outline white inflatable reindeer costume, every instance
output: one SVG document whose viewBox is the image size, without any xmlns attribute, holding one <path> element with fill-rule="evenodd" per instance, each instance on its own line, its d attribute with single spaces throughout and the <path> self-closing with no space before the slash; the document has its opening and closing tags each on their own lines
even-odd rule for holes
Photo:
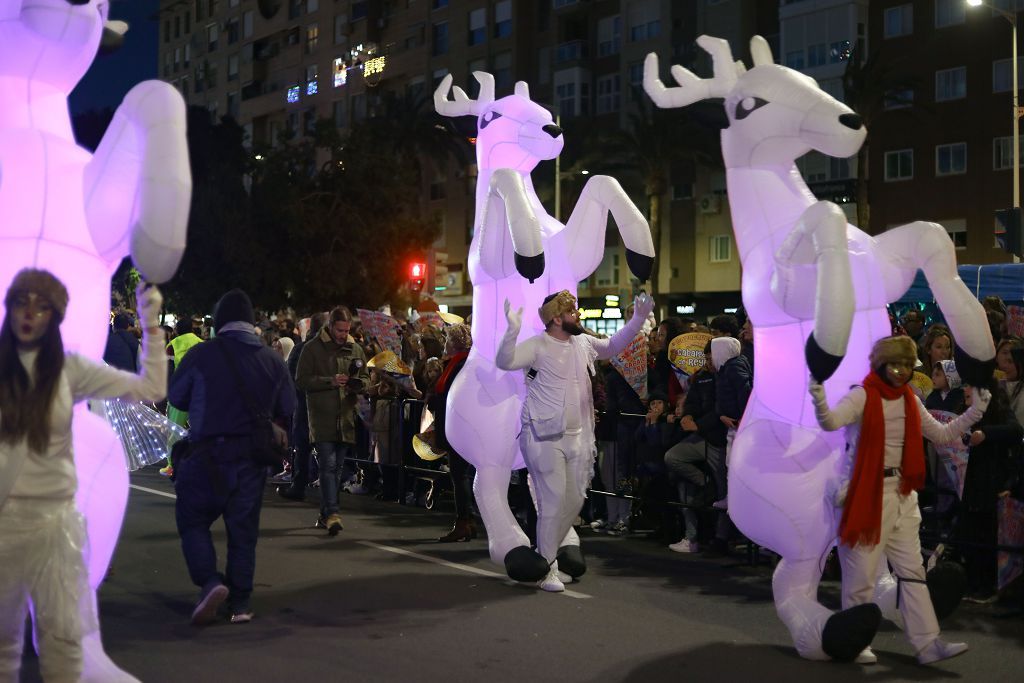
<svg viewBox="0 0 1024 683">
<path fill-rule="evenodd" d="M 872 342 L 891 334 L 886 306 L 906 292 L 918 268 L 923 270 L 960 347 L 957 367 L 972 368 L 973 377 L 990 373 L 994 349 L 983 309 L 957 276 L 954 247 L 941 225 L 917 221 L 872 237 L 846 222 L 842 209 L 830 202 L 815 200 L 793 162 L 812 149 L 837 158 L 854 155 L 867 135 L 859 116 L 820 89 L 814 79 L 774 63 L 767 42 L 758 35 L 750 41 L 754 67 L 748 71 L 733 58 L 727 41 L 701 35 L 697 43 L 713 56 L 714 78 L 701 79 L 677 64 L 671 71 L 679 87 L 665 87 L 659 79 L 657 56 L 647 55 L 644 88 L 659 107 L 681 107 L 706 98 L 723 98 L 729 124 L 721 136 L 735 236 L 743 268 L 742 297 L 755 330 L 755 386 L 733 446 L 729 468 L 729 515 L 746 536 L 783 556 L 772 579 L 777 612 L 788 628 L 799 654 L 810 659 L 852 659 L 870 643 L 878 624 L 878 607 L 865 604 L 833 614 L 816 601 L 822 561 L 835 541 L 838 520 L 832 497 L 849 475 L 845 440 L 840 433 L 820 430 L 808 392 L 808 370 L 840 396 L 866 376 Z M 895 599 L 894 581 L 883 575 L 876 597 L 887 616 L 892 616 Z"/>
<path fill-rule="evenodd" d="M 184 252 L 191 183 L 185 134 L 185 106 L 180 94 L 169 84 L 152 80 L 138 85 L 125 97 L 95 155 L 75 145 L 66 98 L 94 60 L 108 21 L 108 0 L 0 0 L 0 254 L 0 287 L 6 288 L 20 268 L 46 268 L 68 286 L 70 302 L 62 328 L 65 349 L 99 360 L 103 355 L 110 310 L 110 278 L 124 257 L 130 255 L 145 279 L 159 283 L 171 278 Z M 126 507 L 128 483 L 125 455 L 115 432 L 99 417 L 80 406 L 74 416 L 74 448 L 78 479 L 78 505 L 87 522 L 90 547 L 87 565 L 94 592 L 108 569 Z M 109 682 L 136 680 L 118 669 L 104 654 L 98 630 L 84 638 L 85 680 Z"/>
<path fill-rule="evenodd" d="M 487 530 L 490 556 L 516 581 L 538 581 L 548 574 L 548 563 L 533 550 L 508 507 L 507 495 L 511 469 L 523 466 L 517 442 L 525 389 L 523 372 L 504 372 L 495 366 L 495 354 L 505 327 L 504 302 L 531 312 L 539 309 L 545 296 L 566 289 L 575 295 L 578 282 L 590 276 L 602 261 L 608 213 L 614 217 L 624 243 L 631 272 L 643 282 L 650 275 L 654 252 L 649 226 L 615 179 L 604 176 L 591 176 L 565 226 L 546 213 L 533 188 L 530 173 L 540 161 L 554 159 L 563 147 L 562 132 L 546 109 L 530 100 L 527 83 L 517 82 L 514 94 L 495 101 L 493 76 L 485 72 L 473 72 L 481 87 L 478 99 L 472 100 L 446 76 L 435 92 L 435 109 L 444 116 L 478 116 L 476 211 L 467 269 L 473 284 L 472 347 L 467 363 L 454 382 L 447 404 L 447 438 L 457 451 L 477 468 L 474 493 Z M 585 571 L 577 535 L 570 529 L 558 557 L 560 570 L 576 578 Z M 518 336 L 522 340 L 544 331 L 542 323 L 531 315 Z M 454 102 L 447 97 L 454 90 Z"/>
</svg>

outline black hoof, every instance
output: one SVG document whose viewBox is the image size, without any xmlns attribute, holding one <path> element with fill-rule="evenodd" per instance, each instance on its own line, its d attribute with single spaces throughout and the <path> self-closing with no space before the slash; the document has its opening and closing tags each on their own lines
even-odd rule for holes
<svg viewBox="0 0 1024 683">
<path fill-rule="evenodd" d="M 985 361 L 976 359 L 966 353 L 959 345 L 955 345 L 954 352 L 954 359 L 957 371 L 963 383 L 971 386 L 984 388 L 988 386 L 996 366 L 995 358 Z"/>
<path fill-rule="evenodd" d="M 627 263 L 631 272 L 641 283 L 645 282 L 650 278 L 653 268 L 654 258 L 640 254 L 627 248 L 626 251 L 626 257 Z"/>
<path fill-rule="evenodd" d="M 520 546 L 513 549 L 506 554 L 504 561 L 507 575 L 513 580 L 523 582 L 534 582 L 539 581 L 547 575 L 549 568 L 547 561 L 539 554 L 527 546 Z"/>
<path fill-rule="evenodd" d="M 870 645 L 878 629 L 881 618 L 881 609 L 872 602 L 855 606 L 832 615 L 827 621 L 822 633 L 822 647 L 825 653 L 835 660 L 846 662 L 853 661 L 862 650 Z"/>
<path fill-rule="evenodd" d="M 824 382 L 832 376 L 843 360 L 843 356 L 836 356 L 828 353 L 821 349 L 812 333 L 808 338 L 805 347 L 805 357 L 808 368 L 813 377 L 820 383 Z"/>
<path fill-rule="evenodd" d="M 545 261 L 543 253 L 530 257 L 525 256 L 515 253 L 514 258 L 515 264 L 517 271 L 522 277 L 526 278 L 532 283 L 543 274 L 545 266 Z"/>
<path fill-rule="evenodd" d="M 558 569 L 574 578 L 579 578 L 587 571 L 586 563 L 580 547 L 573 545 L 561 546 L 557 554 Z"/>
<path fill-rule="evenodd" d="M 933 606 L 937 619 L 941 620 L 953 613 L 963 598 L 967 589 L 967 580 L 966 573 L 963 567 L 955 562 L 939 562 L 926 576 L 926 581 Z"/>
</svg>

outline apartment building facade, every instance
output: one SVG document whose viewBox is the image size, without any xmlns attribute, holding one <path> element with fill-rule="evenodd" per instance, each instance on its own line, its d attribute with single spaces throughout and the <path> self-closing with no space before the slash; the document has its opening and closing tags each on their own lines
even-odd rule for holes
<svg viewBox="0 0 1024 683">
<path fill-rule="evenodd" d="M 737 56 L 749 59 L 745 45 L 751 34 L 761 33 L 778 43 L 778 11 L 774 3 L 673 0 L 377 0 L 161 0 L 159 66 L 161 76 L 181 89 L 190 105 L 205 106 L 214 117 L 232 116 L 243 126 L 254 149 L 276 145 L 285 130 L 303 134 L 319 119 L 329 119 L 342 131 L 366 118 L 383 114 L 384 93 L 427 97 L 447 73 L 473 97 L 478 89 L 471 72 L 484 69 L 495 76 L 497 97 L 510 94 L 516 80 L 528 81 L 534 100 L 546 105 L 566 121 L 577 117 L 626 127 L 631 113 L 648 104 L 641 88 L 643 60 L 648 52 L 658 52 L 666 68 L 669 61 L 708 73 L 711 63 L 693 42 L 700 33 L 718 34 L 733 41 Z M 660 290 L 669 313 L 693 306 L 696 316 L 711 316 L 738 302 L 739 264 L 732 240 L 723 171 L 684 165 L 672 169 L 670 187 L 663 197 Z M 474 214 L 475 168 L 447 162 L 429 170 L 420 189 L 425 209 L 436 214 L 443 231 L 428 259 L 435 298 L 457 310 L 469 307 L 470 284 L 464 273 Z M 625 304 L 637 287 L 625 265 L 625 254 L 613 230 L 609 230 L 605 259 L 596 273 L 579 288 L 585 306 L 604 309 L 617 298 Z M 543 201 L 554 209 L 554 187 L 562 191 L 561 219 L 567 219 L 584 181 L 583 169 L 565 165 L 556 184 L 554 164 L 543 164 L 534 173 Z M 611 317 L 593 324 L 609 331 L 622 323 Z M 638 191 L 635 201 L 646 212 L 647 198 Z"/>
<path fill-rule="evenodd" d="M 931 220 L 943 224 L 957 247 L 959 262 L 983 264 L 1012 261 L 1012 257 L 994 243 L 995 210 L 1012 207 L 1013 184 L 1011 22 L 992 9 L 967 7 L 965 0 L 879 0 L 870 4 L 870 41 L 905 70 L 909 81 L 901 98 L 893 97 L 869 134 L 871 217 L 870 230 L 876 233 L 913 220 Z M 1024 1 L 994 0 L 989 4 L 1007 12 L 1024 9 Z M 1024 77 L 1021 67 L 1018 82 Z"/>
</svg>

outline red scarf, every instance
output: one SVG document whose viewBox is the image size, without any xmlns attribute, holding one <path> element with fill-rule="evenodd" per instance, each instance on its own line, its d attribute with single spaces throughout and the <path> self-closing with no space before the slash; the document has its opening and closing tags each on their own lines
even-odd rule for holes
<svg viewBox="0 0 1024 683">
<path fill-rule="evenodd" d="M 449 358 L 445 367 L 435 386 L 435 394 L 443 394 L 448 386 L 448 384 L 452 379 L 458 365 L 468 357 L 469 351 L 458 353 Z"/>
<path fill-rule="evenodd" d="M 925 475 L 921 422 L 916 397 L 908 383 L 899 388 L 891 386 L 872 371 L 864 380 L 864 387 L 867 394 L 862 421 L 855 466 L 844 508 L 840 528 L 840 540 L 851 547 L 859 544 L 876 545 L 880 539 L 885 441 L 885 421 L 881 399 L 892 400 L 902 397 L 904 401 L 904 441 L 901 468 L 900 494 L 907 495 L 923 486 Z"/>
</svg>

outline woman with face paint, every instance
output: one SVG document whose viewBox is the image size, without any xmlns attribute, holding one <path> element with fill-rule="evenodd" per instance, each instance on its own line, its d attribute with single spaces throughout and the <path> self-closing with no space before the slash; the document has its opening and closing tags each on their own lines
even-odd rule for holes
<svg viewBox="0 0 1024 683">
<path fill-rule="evenodd" d="M 882 552 L 899 580 L 899 605 L 906 633 L 920 663 L 928 664 L 966 652 L 966 643 L 947 643 L 939 638 L 939 628 L 925 579 L 919 536 L 921 519 L 916 492 L 924 484 L 925 470 L 922 436 L 935 443 L 950 443 L 960 438 L 984 413 L 992 396 L 988 391 L 971 388 L 972 406 L 962 415 L 946 425 L 934 420 L 908 385 L 917 357 L 917 345 L 907 336 L 893 336 L 876 341 L 870 355 L 871 373 L 830 410 L 823 386 L 812 379 L 810 387 L 818 423 L 827 432 L 846 427 L 848 452 L 853 455 L 852 474 L 836 494 L 835 504 L 842 507 L 839 554 L 842 567 L 842 609 L 872 601 Z M 868 646 L 856 659 L 862 663 L 874 663 L 877 659 Z"/>
<path fill-rule="evenodd" d="M 60 329 L 70 299 L 64 285 L 47 271 L 23 269 L 16 275 L 3 301 L 7 312 L 0 330 L 0 568 L 0 681 L 17 680 L 22 657 L 24 622 L 31 603 L 43 679 L 47 681 L 79 681 L 83 666 L 82 637 L 98 629 L 83 554 L 86 545 L 84 521 L 74 504 L 77 482 L 72 443 L 72 414 L 73 404 L 88 398 L 123 398 L 134 401 L 159 401 L 165 395 L 167 370 L 158 318 L 162 297 L 157 289 L 141 283 L 136 293 L 138 314 L 145 327 L 143 363 L 138 375 L 109 367 L 72 353 L 65 354 Z"/>
</svg>

